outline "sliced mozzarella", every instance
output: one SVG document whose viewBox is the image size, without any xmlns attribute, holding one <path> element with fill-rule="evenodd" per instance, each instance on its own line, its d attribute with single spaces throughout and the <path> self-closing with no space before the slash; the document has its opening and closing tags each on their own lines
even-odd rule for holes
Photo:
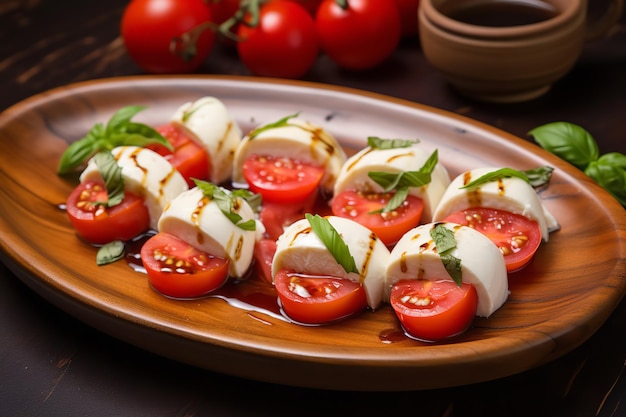
<svg viewBox="0 0 626 417">
<path fill-rule="evenodd" d="M 326 167 L 320 186 L 327 192 L 332 192 L 335 181 L 346 158 L 345 153 L 336 139 L 329 133 L 321 127 L 297 118 L 288 119 L 287 124 L 276 127 L 272 127 L 261 131 L 253 137 L 246 135 L 235 153 L 233 172 L 233 183 L 238 184 L 246 184 L 242 169 L 244 161 L 251 155 L 283 156 Z"/>
<path fill-rule="evenodd" d="M 504 210 L 524 216 L 537 222 L 541 229 L 543 241 L 548 241 L 550 230 L 558 229 L 558 224 L 556 220 L 541 203 L 536 192 L 530 184 L 520 178 L 512 177 L 507 177 L 486 183 L 476 188 L 468 189 L 460 188 L 485 174 L 498 170 L 499 168 L 488 167 L 479 168 L 464 172 L 452 180 L 435 211 L 432 221 L 440 221 L 449 215 L 471 207 L 483 207 Z"/>
<path fill-rule="evenodd" d="M 229 179 L 232 172 L 233 156 L 242 139 L 242 133 L 236 121 L 232 118 L 224 104 L 215 97 L 204 97 L 193 102 L 185 103 L 177 109 L 172 118 L 173 123 L 181 125 L 191 132 L 191 136 L 204 146 L 210 156 L 211 168 L 209 179 L 215 183 L 221 183 Z"/>
<path fill-rule="evenodd" d="M 365 148 L 349 158 L 343 166 L 338 176 L 334 189 L 334 195 L 350 190 L 376 193 L 383 192 L 383 188 L 368 176 L 368 172 L 375 171 L 398 173 L 409 171 L 417 171 L 423 166 L 431 155 L 425 151 L 417 144 L 404 148 L 382 149 Z M 424 210 L 422 218 L 426 221 L 430 221 L 434 210 L 450 182 L 450 177 L 445 167 L 438 162 L 431 175 L 431 182 L 425 186 L 411 188 L 408 194 L 421 198 L 424 203 Z"/>
<path fill-rule="evenodd" d="M 143 198 L 150 216 L 150 227 L 156 229 L 158 220 L 165 206 L 175 197 L 189 188 L 184 178 L 167 160 L 157 153 L 149 149 L 135 146 L 121 146 L 113 149 L 112 153 L 122 171 L 122 176 L 124 180 L 125 190 Z M 80 177 L 81 182 L 92 180 L 103 180 L 93 159 L 89 162 Z"/>
<path fill-rule="evenodd" d="M 403 279 L 427 279 L 431 280 L 451 278 L 446 270 L 432 238 L 429 232 L 438 224 L 442 224 L 448 229 L 453 231 L 457 244 L 451 255 L 461 260 L 461 269 L 463 282 L 471 283 L 477 290 L 478 298 L 477 316 L 487 317 L 503 305 L 508 296 L 508 279 L 505 263 L 501 253 L 497 246 L 481 233 L 472 228 L 452 223 L 429 223 L 415 228 L 407 232 L 396 245 L 391 252 L 385 275 L 385 287 L 387 299 L 394 283 Z"/>
<path fill-rule="evenodd" d="M 350 252 L 354 259 L 359 273 L 347 273 L 343 267 L 339 264 L 317 235 L 313 232 L 309 223 L 306 219 L 299 220 L 287 228 L 277 241 L 277 248 L 272 265 L 272 274 L 273 278 L 282 268 L 290 269 L 300 273 L 333 276 L 361 283 L 365 288 L 369 308 L 377 309 L 383 300 L 383 284 L 384 272 L 389 256 L 389 250 L 369 229 L 351 220 L 329 215 L 328 220 L 337 231 L 348 247 Z"/>
<path fill-rule="evenodd" d="M 245 230 L 232 223 L 221 210 L 216 202 L 208 197 L 199 188 L 195 187 L 174 198 L 163 212 L 158 224 L 159 232 L 170 233 L 198 249 L 212 255 L 229 260 L 229 275 L 238 278 L 244 275 L 252 262 L 255 245 L 258 236 L 263 233 L 263 225 L 257 221 L 257 230 Z M 233 211 L 239 214 L 244 222 L 254 218 L 254 211 L 244 199 L 238 198 Z"/>
</svg>

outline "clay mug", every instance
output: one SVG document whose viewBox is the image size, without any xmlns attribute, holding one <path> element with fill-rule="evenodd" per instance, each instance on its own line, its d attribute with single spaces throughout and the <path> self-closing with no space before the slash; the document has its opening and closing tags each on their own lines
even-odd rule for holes
<svg viewBox="0 0 626 417">
<path fill-rule="evenodd" d="M 587 40 L 601 36 L 617 22 L 623 10 L 623 0 L 611 0 L 604 16 L 592 22 L 587 21 L 587 0 L 421 0 L 418 15 L 421 45 L 424 56 L 461 94 L 480 100 L 490 102 L 520 102 L 539 97 L 550 89 L 551 85 L 570 71 L 578 59 Z"/>
</svg>

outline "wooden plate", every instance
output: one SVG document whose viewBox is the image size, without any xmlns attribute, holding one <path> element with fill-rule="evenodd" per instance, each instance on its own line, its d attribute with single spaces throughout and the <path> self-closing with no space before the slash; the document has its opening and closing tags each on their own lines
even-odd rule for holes
<svg viewBox="0 0 626 417">
<path fill-rule="evenodd" d="M 248 78 L 195 76 L 191 77 L 129 77 L 88 82 L 55 89 L 15 105 L 0 115 L 0 241 L 2 258 L 23 281 L 54 304 L 99 330 L 158 354 L 199 367 L 246 378 L 305 387 L 358 390 L 407 390 L 445 387 L 483 381 L 514 374 L 553 360 L 581 344 L 600 327 L 622 298 L 626 287 L 626 211 L 607 193 L 574 168 L 533 145 L 494 128 L 454 114 L 405 101 L 350 89 L 309 83 Z M 439 148 L 440 159 L 453 175 L 476 166 L 497 165 L 526 169 L 547 164 L 556 168 L 550 186 L 539 195 L 562 225 L 541 248 L 530 267 L 511 276 L 509 301 L 489 319 L 477 319 L 473 328 L 452 343 L 426 344 L 404 338 L 388 306 L 329 327 L 303 327 L 288 322 L 264 306 L 276 299 L 253 279 L 233 289 L 235 296 L 213 297 L 192 301 L 169 300 L 150 290 L 145 275 L 132 270 L 125 261 L 103 267 L 95 266 L 95 249 L 79 241 L 60 206 L 77 182 L 56 176 L 56 165 L 67 144 L 82 137 L 95 123 L 106 122 L 118 108 L 135 103 L 150 106 L 135 119 L 154 125 L 163 124 L 181 103 L 208 95 L 221 98 L 245 130 L 299 111 L 304 117 L 327 128 L 347 146 L 361 147 L 369 135 L 391 138 L 419 138 L 427 149 Z"/>
</svg>

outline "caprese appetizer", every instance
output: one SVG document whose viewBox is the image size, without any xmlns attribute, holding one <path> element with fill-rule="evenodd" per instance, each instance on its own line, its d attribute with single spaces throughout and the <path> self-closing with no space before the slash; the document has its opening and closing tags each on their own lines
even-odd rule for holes
<svg viewBox="0 0 626 417">
<path fill-rule="evenodd" d="M 295 114 L 273 122 L 262 125 L 253 130 L 244 137 L 234 156 L 232 177 L 234 186 L 246 188 L 263 196 L 263 204 L 260 215 L 262 221 L 266 224 L 269 237 L 275 239 L 283 232 L 283 228 L 294 221 L 303 218 L 304 213 L 313 211 L 319 191 L 328 196 L 332 195 L 334 184 L 346 157 L 344 150 L 333 136 L 321 127 L 299 118 Z"/>
<path fill-rule="evenodd" d="M 555 218 L 541 203 L 527 173 L 508 168 L 492 168 L 487 167 L 473 169 L 465 172 L 453 179 L 440 201 L 433 216 L 433 221 L 447 221 L 469 226 L 485 234 L 500 248 L 509 272 L 513 272 L 522 268 L 531 261 L 542 240 L 548 241 L 550 231 L 558 229 L 559 225 Z M 542 175 L 548 179 L 552 169 L 546 166 Z"/>
<path fill-rule="evenodd" d="M 135 146 L 122 146 L 112 149 L 111 153 L 123 179 L 123 185 L 126 192 L 140 197 L 147 208 L 150 228 L 155 229 L 165 206 L 175 197 L 188 188 L 186 181 L 180 173 L 164 158 L 157 153 L 149 149 Z M 98 165 L 96 158 L 92 158 L 80 176 L 81 183 L 92 182 L 105 182 L 106 174 L 105 169 Z M 116 169 L 112 167 L 108 169 Z"/>
<path fill-rule="evenodd" d="M 389 251 L 382 241 L 370 230 L 352 220 L 335 216 L 324 217 L 317 215 L 307 214 L 305 218 L 295 222 L 287 228 L 277 241 L 276 250 L 272 263 L 273 282 L 284 313 L 294 321 L 304 324 L 323 324 L 333 322 L 354 315 L 368 308 L 376 310 L 383 301 L 383 284 L 384 272 L 389 256 Z"/>
<path fill-rule="evenodd" d="M 402 326 L 410 336 L 423 341 L 437 341 L 447 339 L 457 335 L 469 328 L 475 316 L 488 317 L 503 305 L 508 297 L 508 279 L 506 267 L 500 250 L 489 238 L 472 228 L 450 222 L 440 222 L 421 225 L 407 232 L 392 249 L 385 271 L 385 285 L 386 295 Z"/>
<path fill-rule="evenodd" d="M 388 140 L 370 136 L 367 147 L 352 156 L 344 163 L 335 183 L 331 208 L 334 215 L 353 219 L 374 231 L 385 244 L 391 245 L 398 241 L 405 232 L 419 224 L 423 218 L 430 220 L 434 209 L 450 182 L 448 173 L 444 166 L 438 162 L 438 154 L 436 150 L 430 154 L 423 150 L 418 142 L 409 140 Z"/>
<path fill-rule="evenodd" d="M 222 286 L 230 278 L 241 278 L 248 270 L 252 261 L 255 244 L 259 235 L 263 233 L 263 226 L 256 220 L 254 211 L 247 200 L 252 194 L 246 190 L 231 191 L 208 182 L 196 181 L 197 186 L 180 194 L 168 204 L 158 222 L 158 233 L 150 238 L 141 248 L 141 258 L 152 287 L 166 296 L 177 298 L 194 298 L 203 296 Z"/>
<path fill-rule="evenodd" d="M 207 180 L 217 184 L 222 184 L 230 178 L 234 153 L 242 138 L 242 133 L 237 123 L 232 117 L 223 103 L 215 97 L 207 96 L 192 102 L 188 102 L 182 105 L 174 112 L 169 123 L 159 126 L 156 130 L 164 136 L 172 146 L 172 150 L 156 145 L 151 147 L 169 160 L 186 179 L 191 189 L 194 185 L 193 179 Z"/>
</svg>

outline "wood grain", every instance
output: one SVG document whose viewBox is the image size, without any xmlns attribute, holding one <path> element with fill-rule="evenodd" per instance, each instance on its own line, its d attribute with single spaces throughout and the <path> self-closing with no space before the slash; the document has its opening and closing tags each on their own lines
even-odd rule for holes
<svg viewBox="0 0 626 417">
<path fill-rule="evenodd" d="M 28 285 L 62 308 L 96 328 L 148 350 L 201 367 L 248 378 L 293 385 L 336 389 L 395 390 L 445 387 L 485 381 L 521 372 L 552 360 L 579 346 L 601 326 L 622 298 L 626 288 L 626 212 L 613 198 L 574 168 L 534 146 L 499 130 L 459 116 L 397 99 L 341 88 L 285 81 L 278 82 L 230 77 L 134 77 L 88 82 L 64 87 L 36 96 L 5 111 L 0 117 L 0 234 L 2 256 Z M 398 330 L 398 324 L 387 306 L 332 326 L 310 328 L 295 325 L 277 317 L 236 307 L 218 298 L 184 301 L 166 299 L 150 289 L 145 276 L 131 270 L 123 261 L 102 268 L 95 265 L 95 249 L 79 241 L 60 207 L 76 181 L 56 176 L 56 165 L 67 144 L 82 137 L 94 123 L 106 121 L 116 109 L 128 104 L 146 104 L 145 122 L 155 124 L 165 121 L 178 105 L 204 95 L 215 95 L 225 102 L 245 130 L 264 119 L 271 120 L 299 110 L 324 125 L 349 147 L 364 143 L 362 131 L 389 132 L 388 138 L 415 132 L 427 147 L 438 147 L 441 159 L 452 175 L 481 163 L 526 168 L 547 164 L 556 168 L 551 184 L 539 196 L 560 222 L 562 228 L 550 236 L 529 267 L 510 276 L 511 295 L 507 303 L 489 319 L 477 319 L 473 328 L 452 343 L 426 344 L 400 337 L 391 342 L 382 336 Z M 253 293 L 269 294 L 253 277 L 245 286 Z M 339 107 L 328 107 L 332 97 Z"/>
</svg>

